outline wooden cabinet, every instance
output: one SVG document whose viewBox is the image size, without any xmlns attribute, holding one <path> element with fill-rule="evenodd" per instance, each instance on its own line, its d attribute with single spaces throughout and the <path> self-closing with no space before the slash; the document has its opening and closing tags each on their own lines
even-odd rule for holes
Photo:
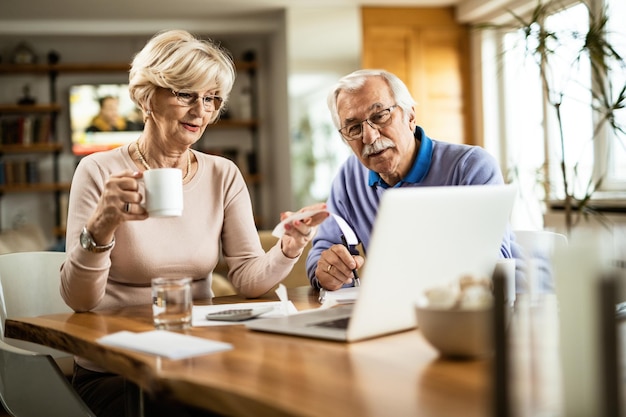
<svg viewBox="0 0 626 417">
<path fill-rule="evenodd" d="M 365 7 L 362 11 L 363 39 L 362 68 L 382 68 L 394 73 L 405 82 L 416 101 L 417 124 L 423 127 L 428 135 L 435 139 L 450 142 L 476 144 L 472 127 L 469 69 L 469 35 L 467 27 L 456 22 L 453 8 L 387 8 Z"/>
</svg>

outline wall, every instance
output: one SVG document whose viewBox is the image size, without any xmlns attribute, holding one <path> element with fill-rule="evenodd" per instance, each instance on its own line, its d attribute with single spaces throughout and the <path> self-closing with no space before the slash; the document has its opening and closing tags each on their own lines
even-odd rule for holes
<svg viewBox="0 0 626 417">
<path fill-rule="evenodd" d="M 298 207 L 326 200 L 330 189 L 330 185 L 340 165 L 352 151 L 334 128 L 326 102 L 327 94 L 340 77 L 360 68 L 361 42 L 361 29 L 360 10 L 356 7 L 319 7 L 317 8 L 293 8 L 288 11 L 287 18 L 288 25 L 289 77 L 289 124 L 291 135 L 292 184 L 295 206 Z M 334 47 L 320 48 L 321 44 Z"/>
</svg>

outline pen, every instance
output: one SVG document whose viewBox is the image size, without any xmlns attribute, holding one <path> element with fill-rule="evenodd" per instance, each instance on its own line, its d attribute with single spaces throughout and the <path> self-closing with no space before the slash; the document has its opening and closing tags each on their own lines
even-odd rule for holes
<svg viewBox="0 0 626 417">
<path fill-rule="evenodd" d="M 343 244 L 348 250 L 352 255 L 358 255 L 358 251 L 352 246 L 348 245 L 347 241 L 346 240 L 345 235 L 341 234 L 341 239 Z M 360 279 L 357 272 L 356 268 L 352 270 L 353 272 L 353 286 L 356 287 L 360 287 Z"/>
</svg>

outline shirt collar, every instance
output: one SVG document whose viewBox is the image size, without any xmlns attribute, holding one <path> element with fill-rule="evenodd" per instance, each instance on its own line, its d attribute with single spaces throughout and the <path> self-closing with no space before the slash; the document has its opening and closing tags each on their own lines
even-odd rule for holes
<svg viewBox="0 0 626 417">
<path fill-rule="evenodd" d="M 432 160 L 433 144 L 431 139 L 426 136 L 422 128 L 417 126 L 414 134 L 415 140 L 419 142 L 419 148 L 417 156 L 410 170 L 404 178 L 393 187 L 395 188 L 400 187 L 404 184 L 416 184 L 422 181 L 428 172 L 431 165 Z M 391 187 L 381 178 L 379 174 L 374 171 L 370 170 L 368 183 L 370 187 L 375 187 L 379 186 L 386 189 Z"/>
</svg>

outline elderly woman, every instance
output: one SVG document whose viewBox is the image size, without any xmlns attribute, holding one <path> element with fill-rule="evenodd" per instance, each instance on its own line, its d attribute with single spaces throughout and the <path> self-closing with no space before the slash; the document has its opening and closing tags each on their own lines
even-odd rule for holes
<svg viewBox="0 0 626 417">
<path fill-rule="evenodd" d="M 133 60 L 129 78 L 130 95 L 143 113 L 145 128 L 136 141 L 113 150 L 90 155 L 81 160 L 75 172 L 71 187 L 67 227 L 67 259 L 61 269 L 61 292 L 67 304 L 77 312 L 149 303 L 151 299 L 150 279 L 159 276 L 193 276 L 193 297 L 197 299 L 211 298 L 212 273 L 222 253 L 229 267 L 229 279 L 239 293 L 247 297 L 258 297 L 271 289 L 287 275 L 327 213 L 286 224 L 286 234 L 267 253 L 262 249 L 254 222 L 251 199 L 239 169 L 228 159 L 199 152 L 190 147 L 200 139 L 208 124 L 216 122 L 227 100 L 235 79 L 235 69 L 229 54 L 211 41 L 198 39 L 185 31 L 174 30 L 160 33 L 153 37 Z M 124 416 L 124 380 L 78 357 L 74 377 L 74 386 L 98 416 Z M 150 218 L 143 205 L 143 171 L 164 167 L 182 169 L 184 208 L 182 216 L 170 218 Z M 187 415 L 176 405 L 157 403 L 153 400 L 146 403 L 146 415 Z M 303 209 L 310 210 L 325 207 L 317 205 Z"/>
</svg>

